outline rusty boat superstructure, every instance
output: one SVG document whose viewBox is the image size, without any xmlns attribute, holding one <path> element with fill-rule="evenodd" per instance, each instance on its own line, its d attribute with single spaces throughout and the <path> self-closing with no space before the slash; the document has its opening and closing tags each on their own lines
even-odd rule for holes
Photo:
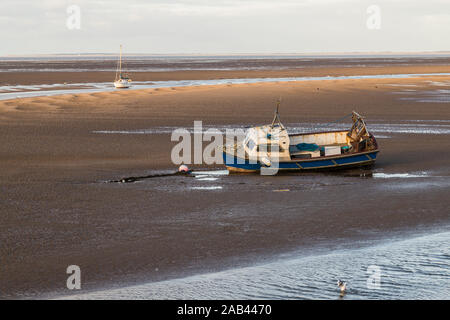
<svg viewBox="0 0 450 320">
<path fill-rule="evenodd" d="M 272 124 L 248 129 L 245 138 L 237 143 L 224 145 L 223 150 L 224 164 L 230 172 L 258 172 L 264 169 L 275 168 L 282 171 L 289 170 L 299 171 L 347 168 L 361 166 L 366 166 L 374 164 L 379 150 L 375 137 L 367 130 L 365 120 L 356 112 L 352 112 L 352 127 L 348 130 L 341 130 L 320 132 L 289 134 L 281 122 L 278 113 L 279 102 Z"/>
</svg>

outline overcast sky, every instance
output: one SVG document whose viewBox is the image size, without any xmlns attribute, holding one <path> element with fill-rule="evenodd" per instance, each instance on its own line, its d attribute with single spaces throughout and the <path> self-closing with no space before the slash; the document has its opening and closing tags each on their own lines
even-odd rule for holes
<svg viewBox="0 0 450 320">
<path fill-rule="evenodd" d="M 450 0 L 391 0 L 375 1 L 353 0 L 166 0 L 12 0 L 0 0 L 0 55 L 51 53 L 116 53 L 119 45 L 123 44 L 126 53 L 202 53 L 206 54 L 235 53 L 286 53 L 408 51 L 450 51 Z M 80 29 L 77 29 L 76 11 L 66 12 L 71 5 L 77 5 L 80 10 Z"/>
</svg>

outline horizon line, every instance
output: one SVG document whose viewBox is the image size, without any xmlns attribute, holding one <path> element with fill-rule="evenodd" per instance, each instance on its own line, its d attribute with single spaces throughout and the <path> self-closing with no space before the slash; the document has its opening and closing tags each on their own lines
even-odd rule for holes
<svg viewBox="0 0 450 320">
<path fill-rule="evenodd" d="M 423 51 L 350 51 L 346 52 L 342 51 L 330 52 L 273 52 L 263 53 L 253 52 L 231 53 L 197 53 L 193 52 L 167 53 L 125 53 L 129 56 L 144 56 L 142 55 L 151 56 L 265 56 L 269 55 L 280 56 L 290 56 L 294 55 L 299 56 L 308 56 L 315 55 L 319 56 L 342 55 L 410 55 L 419 54 L 423 55 L 444 54 L 450 54 L 450 50 L 440 50 L 428 51 Z M 111 52 L 81 52 L 79 53 L 52 53 L 12 54 L 0 55 L 1 58 L 10 57 L 22 57 L 55 56 L 115 56 L 119 53 Z"/>
</svg>

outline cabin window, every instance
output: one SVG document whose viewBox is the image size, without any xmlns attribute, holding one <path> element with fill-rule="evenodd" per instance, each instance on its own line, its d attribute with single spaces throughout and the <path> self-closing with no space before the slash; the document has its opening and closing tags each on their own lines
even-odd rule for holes
<svg viewBox="0 0 450 320">
<path fill-rule="evenodd" d="M 262 145 L 258 145 L 257 149 L 258 153 L 259 151 L 276 152 L 283 152 L 283 148 L 278 144 L 260 144 Z"/>
<path fill-rule="evenodd" d="M 251 150 L 253 150 L 256 144 L 255 143 L 252 139 L 249 139 L 247 143 L 247 147 Z"/>
</svg>

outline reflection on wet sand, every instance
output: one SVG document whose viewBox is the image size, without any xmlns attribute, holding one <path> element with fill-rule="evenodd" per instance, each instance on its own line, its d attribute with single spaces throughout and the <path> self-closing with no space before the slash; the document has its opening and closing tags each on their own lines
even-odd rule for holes
<svg viewBox="0 0 450 320">
<path fill-rule="evenodd" d="M 450 250 L 447 244 L 450 240 L 450 233 L 444 232 L 416 237 L 406 240 L 393 240 L 373 246 L 356 249 L 343 249 L 328 253 L 319 253 L 309 256 L 305 253 L 299 252 L 270 263 L 244 268 L 231 269 L 226 271 L 133 286 L 118 289 L 100 290 L 84 294 L 67 296 L 62 299 L 119 299 L 123 298 L 144 299 L 387 299 L 447 299 L 450 293 L 450 288 L 447 271 L 450 266 L 449 258 Z M 375 267 L 379 270 L 379 285 L 370 287 L 369 283 L 370 269 Z M 335 284 L 335 279 L 346 276 L 348 287 L 345 293 L 340 293 Z"/>
<path fill-rule="evenodd" d="M 308 77 L 303 77 L 273 78 L 269 77 L 265 78 L 245 78 L 237 79 L 233 78 L 227 79 L 197 80 L 161 81 L 133 81 L 133 88 L 129 90 L 146 89 L 198 86 L 217 85 L 228 85 L 279 82 L 326 81 L 347 80 L 370 79 L 402 79 L 418 77 L 423 77 L 436 75 L 441 76 L 448 76 L 450 73 L 424 73 L 422 74 L 396 74 L 374 75 L 342 76 Z M 104 83 L 74 83 L 65 85 L 61 84 L 42 85 L 40 84 L 28 86 L 24 85 L 0 86 L 0 100 L 19 98 L 49 96 L 64 94 L 89 93 L 116 91 L 116 89 L 109 81 Z M 443 94 L 446 98 L 448 95 L 447 90 L 437 90 L 435 96 L 439 97 Z"/>
</svg>

